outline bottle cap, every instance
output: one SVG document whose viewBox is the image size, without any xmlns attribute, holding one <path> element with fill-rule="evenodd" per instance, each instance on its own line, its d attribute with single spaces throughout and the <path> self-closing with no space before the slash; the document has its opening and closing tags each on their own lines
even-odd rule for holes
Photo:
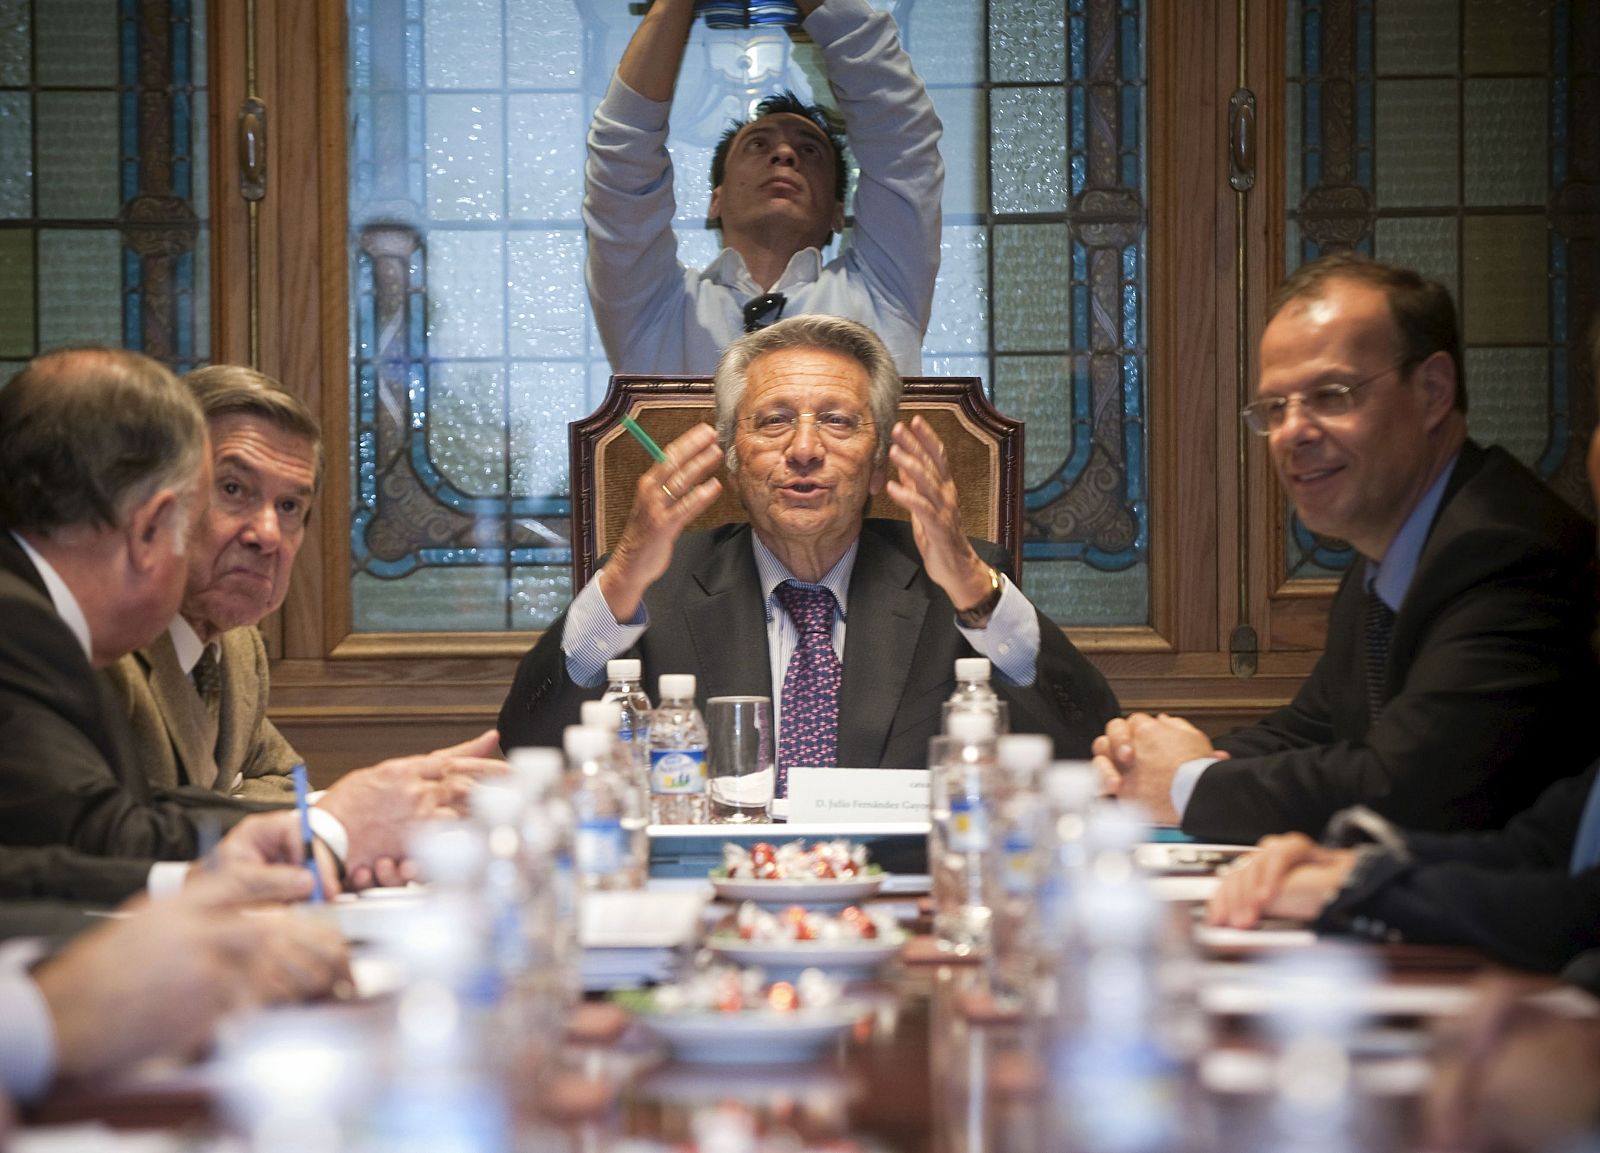
<svg viewBox="0 0 1600 1153">
<path fill-rule="evenodd" d="M 1063 812 L 1076 812 L 1085 809 L 1100 793 L 1099 775 L 1089 761 L 1061 761 L 1051 764 L 1044 774 L 1044 788 L 1053 806 Z"/>
<path fill-rule="evenodd" d="M 614 734 L 619 730 L 621 722 L 621 708 L 617 701 L 596 701 L 583 701 L 580 710 L 581 725 L 600 728 Z"/>
<path fill-rule="evenodd" d="M 641 661 L 636 658 L 616 658 L 607 661 L 606 672 L 608 681 L 616 681 L 623 680 L 636 681 L 640 679 L 642 675 Z"/>
<path fill-rule="evenodd" d="M 578 725 L 565 727 L 563 738 L 563 744 L 569 761 L 575 764 L 609 758 L 616 734 L 603 728 Z"/>
<path fill-rule="evenodd" d="M 696 677 L 692 674 L 662 674 L 658 680 L 659 697 L 662 702 L 673 700 L 692 699 L 696 690 Z"/>
<path fill-rule="evenodd" d="M 972 658 L 958 658 L 955 662 L 955 680 L 960 681 L 971 681 L 988 682 L 991 677 L 991 663 L 987 658 L 976 657 Z"/>
<path fill-rule="evenodd" d="M 507 756 L 511 771 L 519 787 L 530 800 L 542 797 L 560 778 L 564 769 L 564 760 L 560 750 L 546 747 L 526 747 L 509 750 Z"/>
<path fill-rule="evenodd" d="M 486 825 L 493 826 L 515 825 L 519 820 L 525 803 L 525 796 L 516 782 L 508 778 L 476 781 L 469 791 L 469 802 L 473 815 Z"/>
<path fill-rule="evenodd" d="M 1050 762 L 1054 753 L 1053 742 L 1050 737 L 1040 734 L 1005 734 L 997 739 L 997 758 L 1000 764 L 1012 773 L 1020 775 L 1032 775 L 1041 773 Z"/>
<path fill-rule="evenodd" d="M 975 711 L 959 711 L 950 713 L 948 720 L 948 735 L 962 741 L 969 742 L 992 740 L 995 736 L 995 719 L 992 714 Z"/>
</svg>

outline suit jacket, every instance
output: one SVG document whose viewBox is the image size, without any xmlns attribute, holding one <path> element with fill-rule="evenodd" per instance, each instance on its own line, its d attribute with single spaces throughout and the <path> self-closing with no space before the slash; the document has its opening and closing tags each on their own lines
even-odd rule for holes
<svg viewBox="0 0 1600 1153">
<path fill-rule="evenodd" d="M 64 845 L 93 855 L 186 860 L 198 854 L 200 821 L 209 819 L 225 830 L 259 806 L 222 797 L 200 788 L 152 789 L 138 764 L 127 722 L 107 680 L 93 670 L 76 638 L 58 615 L 33 564 L 8 533 L 0 532 L 0 640 L 0 845 Z"/>
<path fill-rule="evenodd" d="M 1409 862 L 1394 854 L 1377 857 L 1323 912 L 1318 927 L 1380 939 L 1401 939 L 1423 943 L 1472 945 L 1518 968 L 1558 971 L 1584 951 L 1600 947 L 1600 866 L 1572 875 L 1569 862 L 1586 800 L 1600 772 L 1600 761 L 1578 776 L 1563 779 L 1550 786 L 1535 804 L 1500 831 L 1451 835 L 1421 832 L 1405 833 Z"/>
<path fill-rule="evenodd" d="M 838 760 L 839 766 L 925 768 L 929 738 L 939 732 L 942 704 L 954 689 L 953 661 L 975 654 L 954 624 L 954 605 L 925 572 L 907 523 L 867 519 L 850 581 L 841 691 Z M 697 699 L 769 689 L 771 674 L 764 609 L 748 525 L 725 525 L 709 532 L 685 534 L 676 545 L 671 566 L 644 596 L 651 624 L 636 647 L 648 685 L 662 672 L 693 672 L 697 678 Z M 1081 758 L 1119 706 L 1106 681 L 1052 622 L 1040 615 L 1041 645 L 1034 684 L 1022 688 L 995 681 L 995 690 L 1009 702 L 1012 729 L 1052 735 L 1058 756 Z M 576 722 L 582 700 L 599 698 L 604 687 L 584 688 L 569 681 L 562 649 L 564 614 L 522 660 L 499 720 L 503 746 L 560 746 L 563 726 Z M 995 545 L 975 541 L 986 562 L 1005 569 L 1005 553 Z"/>
<path fill-rule="evenodd" d="M 93 856 L 59 846 L 20 847 L 0 845 L 0 901 L 30 901 L 48 899 L 109 907 L 146 889 L 152 860 Z"/>
<path fill-rule="evenodd" d="M 1590 642 L 1594 621 L 1594 528 L 1504 451 L 1467 442 L 1459 456 L 1394 625 L 1383 693 L 1388 699 L 1375 724 L 1369 724 L 1363 617 L 1365 560 L 1348 571 L 1331 606 L 1326 651 L 1291 704 L 1215 743 L 1233 756 L 1204 770 L 1184 815 L 1183 830 L 1202 839 L 1250 842 L 1267 833 L 1296 829 L 1316 835 L 1336 810 L 1364 803 L 1401 826 L 1425 830 L 1495 829 L 1529 806 L 1552 781 L 1580 770 L 1600 749 L 1600 728 L 1572 724 L 1600 699 L 1600 680 Z"/>
<path fill-rule="evenodd" d="M 267 717 L 269 683 L 266 651 L 258 628 L 241 626 L 220 635 L 221 700 L 214 744 L 210 739 L 211 719 L 191 677 L 181 669 L 169 631 L 106 671 L 125 707 L 133 732 L 136 756 L 150 783 L 164 788 L 190 784 L 222 793 L 263 801 L 293 801 L 293 786 L 289 771 L 301 759 Z"/>
</svg>

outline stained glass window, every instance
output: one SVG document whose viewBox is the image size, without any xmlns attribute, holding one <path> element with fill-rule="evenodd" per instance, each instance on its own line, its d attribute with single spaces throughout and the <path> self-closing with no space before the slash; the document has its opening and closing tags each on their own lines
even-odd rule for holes
<svg viewBox="0 0 1600 1153">
<path fill-rule="evenodd" d="M 1289 0 L 1287 53 L 1287 258 L 1290 269 L 1332 247 L 1350 247 L 1418 269 L 1452 289 L 1461 316 L 1471 435 L 1481 441 L 1502 444 L 1578 505 L 1587 505 L 1583 436 L 1595 424 L 1592 382 L 1583 378 L 1578 350 L 1600 300 L 1600 268 L 1595 241 L 1600 224 L 1593 191 L 1600 179 L 1600 111 L 1594 105 L 1600 58 L 1595 21 L 1580 19 L 1581 4 L 1543 0 Z M 1341 542 L 1319 540 L 1292 517 L 1286 573 L 1291 579 L 1325 577 L 1347 566 L 1352 554 Z"/>
<path fill-rule="evenodd" d="M 40 350 L 63 344 L 97 343 L 139 349 L 182 371 L 209 357 L 209 257 L 204 0 L 0 0 L 0 301 L 0 380 Z"/>
<path fill-rule="evenodd" d="M 570 597 L 566 424 L 598 406 L 610 376 L 583 290 L 582 169 L 586 127 L 639 17 L 616 0 L 349 0 L 353 443 L 352 600 L 357 630 L 539 628 L 550 622 Z M 891 11 L 946 126 L 943 265 L 925 351 L 929 374 L 981 376 L 1001 411 L 1027 421 L 1025 587 L 1056 619 L 1075 624 L 1144 624 L 1149 614 L 1144 444 L 1146 271 L 1144 13 L 1141 0 L 992 0 L 986 7 L 967 0 L 874 0 Z M 717 255 L 717 236 L 706 224 L 710 152 L 728 120 L 783 86 L 830 101 L 814 45 L 779 32 L 712 31 L 695 24 L 671 119 L 681 259 L 703 266 Z"/>
</svg>

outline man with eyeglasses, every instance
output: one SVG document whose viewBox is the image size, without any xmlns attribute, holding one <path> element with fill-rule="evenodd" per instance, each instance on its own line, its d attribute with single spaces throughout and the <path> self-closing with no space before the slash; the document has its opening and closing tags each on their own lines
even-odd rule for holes
<svg viewBox="0 0 1600 1153">
<path fill-rule="evenodd" d="M 1094 748 L 1107 790 L 1145 802 L 1159 816 L 1201 839 L 1242 842 L 1285 830 L 1319 833 L 1334 812 L 1359 804 L 1412 829 L 1495 829 L 1529 806 L 1550 781 L 1580 769 L 1600 740 L 1569 724 L 1594 702 L 1600 683 L 1592 653 L 1594 529 L 1508 453 L 1469 440 L 1455 309 L 1445 288 L 1413 272 L 1351 254 L 1333 254 L 1301 267 L 1276 294 L 1261 341 L 1258 396 L 1242 413 L 1250 430 L 1266 438 L 1269 455 L 1302 523 L 1318 535 L 1347 542 L 1358 553 L 1331 606 L 1325 651 L 1291 704 L 1215 742 L 1180 718 L 1139 714 L 1113 720 Z"/>
<path fill-rule="evenodd" d="M 666 147 L 669 113 L 696 9 L 695 0 L 656 0 L 641 19 L 590 128 L 583 209 L 587 236 L 587 281 L 595 320 L 614 372 L 709 374 L 722 350 L 737 336 L 789 316 L 820 313 L 855 318 L 881 336 L 903 375 L 918 375 L 940 257 L 943 166 L 938 147 L 942 126 L 924 87 L 901 46 L 892 17 L 862 0 L 797 0 L 806 32 L 822 57 L 840 117 L 785 91 L 758 102 L 750 118 L 734 120 L 713 151 L 709 219 L 720 231 L 724 250 L 704 269 L 687 268 L 677 256 L 672 162 Z M 850 241 L 830 260 L 822 257 L 834 234 L 844 232 L 849 173 L 839 119 L 859 168 Z"/>
<path fill-rule="evenodd" d="M 642 473 L 627 525 L 612 556 L 522 662 L 499 719 L 504 747 L 555 744 L 584 701 L 602 694 L 606 661 L 626 654 L 639 656 L 649 687 L 660 673 L 695 673 L 699 698 L 752 693 L 771 696 L 777 713 L 780 792 L 789 765 L 921 768 L 952 688 L 956 658 L 985 655 L 997 671 L 995 690 L 1009 702 L 1012 729 L 1050 734 L 1061 757 L 1083 757 L 1118 705 L 1104 678 L 1007 577 L 1004 549 L 968 539 L 961 531 L 956 487 L 940 440 L 923 418 L 897 423 L 902 381 L 883 343 L 860 324 L 829 316 L 787 318 L 737 341 L 724 353 L 715 378 L 716 428 L 697 425 L 666 447 L 667 460 Z M 750 521 L 699 532 L 685 531 L 722 493 L 722 463 Z M 881 491 L 908 511 L 911 522 L 865 519 L 868 500 Z"/>
</svg>

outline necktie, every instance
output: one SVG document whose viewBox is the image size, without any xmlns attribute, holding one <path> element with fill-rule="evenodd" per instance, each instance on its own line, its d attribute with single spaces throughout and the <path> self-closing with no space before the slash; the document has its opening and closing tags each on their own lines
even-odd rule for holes
<svg viewBox="0 0 1600 1153">
<path fill-rule="evenodd" d="M 1376 721 L 1385 703 L 1385 677 L 1392 634 L 1396 615 L 1375 591 L 1368 591 L 1365 618 L 1367 695 L 1369 709 L 1369 721 Z"/>
<path fill-rule="evenodd" d="M 209 645 L 203 650 L 199 660 L 192 671 L 191 675 L 200 698 L 204 703 L 214 725 L 218 721 L 220 710 L 221 684 L 220 668 L 217 653 L 214 647 Z"/>
<path fill-rule="evenodd" d="M 780 731 L 776 796 L 787 796 L 787 770 L 792 765 L 828 767 L 836 765 L 840 689 L 842 682 L 842 666 L 831 644 L 835 599 L 828 588 L 785 582 L 774 593 L 799 633 L 798 644 L 790 660 L 782 685 Z"/>
</svg>

